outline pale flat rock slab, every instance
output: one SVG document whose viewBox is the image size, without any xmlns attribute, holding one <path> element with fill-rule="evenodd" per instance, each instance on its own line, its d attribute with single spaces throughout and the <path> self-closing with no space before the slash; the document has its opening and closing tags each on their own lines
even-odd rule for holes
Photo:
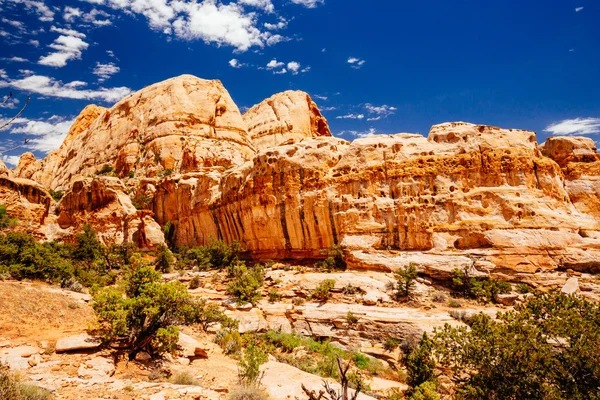
<svg viewBox="0 0 600 400">
<path fill-rule="evenodd" d="M 20 346 L 14 348 L 6 349 L 0 352 L 0 363 L 6 365 L 13 370 L 24 370 L 30 368 L 31 366 L 29 358 L 34 355 L 38 354 L 42 350 L 37 347 L 33 346 Z"/>
<path fill-rule="evenodd" d="M 179 336 L 178 346 L 182 348 L 182 352 L 184 357 L 199 357 L 208 358 L 208 351 L 207 346 L 202 344 L 202 343 L 188 335 L 180 331 Z"/>
<path fill-rule="evenodd" d="M 579 289 L 579 282 L 577 277 L 570 277 L 566 282 L 560 291 L 564 294 L 572 294 L 576 293 Z"/>
<path fill-rule="evenodd" d="M 238 329 L 240 333 L 253 332 L 259 332 L 267 330 L 268 326 L 267 322 L 262 313 L 259 309 L 255 308 L 249 311 L 243 311 L 237 310 L 233 311 L 229 310 L 225 311 L 225 314 L 231 318 L 235 319 L 239 321 L 239 327 Z"/>
<path fill-rule="evenodd" d="M 78 335 L 62 338 L 57 341 L 56 346 L 56 352 L 58 353 L 72 351 L 85 350 L 89 350 L 98 348 L 101 344 L 101 340 L 93 337 L 87 334 Z"/>
<path fill-rule="evenodd" d="M 113 361 L 109 359 L 101 357 L 96 357 L 91 359 L 80 365 L 78 372 L 78 376 L 81 378 L 105 378 L 113 375 L 115 371 L 115 366 Z"/>
<path fill-rule="evenodd" d="M 389 380 L 384 379 L 376 377 L 374 377 L 368 382 L 373 392 L 386 392 L 392 389 L 398 389 L 402 391 L 405 391 L 409 389 L 409 386 L 400 382 Z"/>
<path fill-rule="evenodd" d="M 264 374 L 261 384 L 273 400 L 294 400 L 297 398 L 302 399 L 306 397 L 301 387 L 302 383 L 310 390 L 314 390 L 318 392 L 323 388 L 323 378 L 303 371 L 290 365 L 274 361 L 270 361 L 260 367 Z M 374 398 L 360 393 L 357 400 L 375 400 Z M 331 383 L 331 387 L 337 390 L 341 389 L 338 383 Z M 349 393 L 354 394 L 353 389 Z"/>
</svg>

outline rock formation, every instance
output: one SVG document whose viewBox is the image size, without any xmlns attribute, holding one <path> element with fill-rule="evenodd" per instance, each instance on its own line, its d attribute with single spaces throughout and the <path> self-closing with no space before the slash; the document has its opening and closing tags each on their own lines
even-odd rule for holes
<svg viewBox="0 0 600 400">
<path fill-rule="evenodd" d="M 448 279 L 451 269 L 471 266 L 481 273 L 490 273 L 518 280 L 536 272 L 570 268 L 583 271 L 600 271 L 600 158 L 591 139 L 553 137 L 540 147 L 533 132 L 457 122 L 433 126 L 427 138 L 412 134 L 378 135 L 349 142 L 331 136 L 327 123 L 307 93 L 290 91 L 278 94 L 251 108 L 242 116 L 222 84 L 185 75 L 147 87 L 107 109 L 88 105 L 77 119 L 61 148 L 39 162 L 25 154 L 15 173 L 16 178 L 5 177 L 3 202 L 11 203 L 18 178 L 37 180 L 39 194 L 45 189 L 65 189 L 65 197 L 53 207 L 42 193 L 38 198 L 45 211 L 37 214 L 37 232 L 49 239 L 71 236 L 87 220 L 103 234 L 151 247 L 164 239 L 159 227 L 171 222 L 175 228 L 175 242 L 180 245 L 206 244 L 211 238 L 240 241 L 251 256 L 258 259 L 317 258 L 333 244 L 344 247 L 350 267 L 392 270 L 412 262 L 420 263 L 422 272 L 438 279 Z M 100 178 L 98 171 L 115 176 Z"/>
</svg>

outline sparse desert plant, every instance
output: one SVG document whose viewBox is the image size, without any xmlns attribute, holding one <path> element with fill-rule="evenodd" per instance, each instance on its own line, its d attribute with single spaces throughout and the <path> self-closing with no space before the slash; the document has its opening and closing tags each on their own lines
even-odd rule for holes
<svg viewBox="0 0 600 400">
<path fill-rule="evenodd" d="M 173 254 L 165 244 L 159 244 L 157 248 L 157 252 L 155 262 L 155 266 L 156 270 L 164 273 L 168 273 L 172 271 L 174 260 Z"/>
<path fill-rule="evenodd" d="M 257 385 L 252 385 L 248 386 L 244 385 L 240 385 L 240 386 L 233 388 L 230 392 L 228 396 L 228 400 L 268 400 L 269 398 L 268 394 Z"/>
<path fill-rule="evenodd" d="M 346 295 L 363 294 L 367 293 L 361 288 L 357 286 L 353 286 L 352 284 L 348 284 L 342 288 L 342 293 Z"/>
<path fill-rule="evenodd" d="M 322 302 L 326 302 L 331 296 L 331 291 L 335 286 L 336 281 L 332 279 L 327 279 L 320 282 L 317 287 L 313 290 L 312 295 L 313 298 Z"/>
<path fill-rule="evenodd" d="M 57 202 L 59 202 L 62 198 L 64 196 L 64 192 L 63 191 L 59 191 L 49 190 L 49 193 L 53 199 Z"/>
<path fill-rule="evenodd" d="M 396 283 L 396 298 L 408 298 L 412 293 L 414 289 L 415 285 L 415 281 L 417 277 L 417 269 L 415 263 L 410 263 L 409 265 L 405 266 L 395 273 Z"/>
<path fill-rule="evenodd" d="M 262 297 L 260 291 L 261 288 L 264 282 L 264 268 L 260 265 L 256 265 L 248 267 L 242 262 L 238 261 L 233 268 L 233 279 L 229 284 L 227 288 L 227 294 L 234 296 L 240 305 L 247 302 L 254 304 Z"/>
<path fill-rule="evenodd" d="M 114 168 L 109 164 L 104 164 L 101 169 L 96 172 L 96 175 L 108 175 L 113 173 L 114 172 Z"/>
<path fill-rule="evenodd" d="M 272 304 L 273 303 L 280 300 L 282 296 L 281 295 L 275 288 L 271 288 L 269 292 L 269 300 Z"/>
<path fill-rule="evenodd" d="M 16 376 L 10 372 L 8 368 L 3 366 L 0 363 L 0 399 L 5 400 L 51 400 L 53 397 L 49 391 L 30 383 L 23 382 Z"/>
<path fill-rule="evenodd" d="M 384 343 L 384 349 L 387 351 L 394 351 L 400 345 L 400 341 L 396 338 L 387 336 Z"/>
<path fill-rule="evenodd" d="M 344 253 L 341 247 L 337 245 L 334 245 L 325 250 L 321 252 L 326 255 L 326 258 L 322 261 L 316 263 L 315 266 L 319 268 L 328 272 L 335 270 L 345 270 L 347 265 L 344 259 Z"/>
<path fill-rule="evenodd" d="M 352 325 L 356 324 L 359 320 L 359 319 L 360 318 L 350 311 L 348 311 L 348 313 L 346 315 L 346 321 L 348 325 Z"/>
<path fill-rule="evenodd" d="M 462 303 L 456 299 L 450 298 L 448 301 L 448 306 L 452 308 L 458 308 L 462 307 Z"/>
<path fill-rule="evenodd" d="M 170 382 L 176 385 L 188 385 L 186 386 L 198 385 L 199 383 L 189 372 L 185 371 L 175 373 L 170 379 Z"/>
<path fill-rule="evenodd" d="M 531 291 L 531 290 L 530 286 L 525 283 L 519 283 L 516 285 L 516 289 L 518 293 L 523 294 L 530 293 Z"/>
<path fill-rule="evenodd" d="M 195 275 L 190 281 L 189 285 L 189 289 L 195 289 L 199 288 L 201 284 L 201 280 L 199 276 Z"/>
<path fill-rule="evenodd" d="M 337 391 L 330 386 L 328 382 L 324 381 L 323 386 L 325 390 L 321 390 L 318 394 L 315 390 L 309 390 L 303 383 L 301 386 L 303 390 L 310 400 L 352 400 L 356 400 L 362 389 L 361 382 L 358 382 L 357 386 L 353 395 L 350 397 L 349 390 L 350 381 L 348 372 L 351 364 L 349 362 L 344 364 L 339 356 L 336 361 L 340 378 L 341 387 L 340 391 Z"/>
<path fill-rule="evenodd" d="M 250 345 L 246 347 L 242 356 L 238 363 L 238 376 L 240 383 L 247 386 L 259 383 L 261 379 L 260 370 L 260 366 L 268 360 L 267 356 L 261 348 L 251 343 Z"/>
<path fill-rule="evenodd" d="M 413 389 L 426 382 L 433 382 L 435 378 L 434 372 L 436 364 L 433 355 L 433 351 L 434 343 L 429 338 L 425 332 L 419 343 L 419 346 L 406 355 L 405 359 L 405 363 L 407 371 L 407 384 Z"/>
<path fill-rule="evenodd" d="M 200 270 L 216 269 L 220 270 L 228 268 L 228 272 L 234 272 L 229 270 L 229 267 L 237 263 L 241 247 L 240 243 L 236 241 L 230 244 L 228 244 L 223 241 L 215 239 L 211 237 L 207 245 L 203 246 L 197 246 L 188 249 L 181 255 L 193 264 Z"/>
<path fill-rule="evenodd" d="M 77 279 L 73 277 L 70 277 L 69 279 L 61 283 L 61 287 L 67 290 L 75 292 L 80 293 L 83 291 L 83 285 L 77 281 Z"/>
</svg>

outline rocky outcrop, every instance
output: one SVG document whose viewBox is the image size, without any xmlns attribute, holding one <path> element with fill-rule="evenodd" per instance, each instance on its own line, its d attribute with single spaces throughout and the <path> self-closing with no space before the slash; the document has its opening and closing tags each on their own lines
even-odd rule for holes
<svg viewBox="0 0 600 400">
<path fill-rule="evenodd" d="M 88 178 L 76 181 L 60 201 L 56 208 L 57 219 L 55 224 L 49 224 L 46 233 L 49 239 L 73 240 L 73 236 L 81 231 L 85 224 L 91 224 L 99 234 L 101 240 L 107 244 L 127 242 L 131 242 L 142 248 L 153 248 L 157 245 L 164 242 L 164 235 L 160 227 L 152 217 L 150 212 L 136 209 L 129 196 L 125 194 L 125 188 L 119 179 L 106 177 L 92 179 Z"/>
<path fill-rule="evenodd" d="M 17 222 L 15 229 L 32 233 L 41 238 L 44 238 L 40 232 L 50 211 L 52 199 L 46 190 L 36 182 L 26 179 L 16 178 L 6 175 L 0 175 L 0 204 L 4 205 L 7 209 L 9 216 Z"/>
<path fill-rule="evenodd" d="M 322 115 L 316 105 L 307 93 L 299 91 L 287 91 L 275 95 L 250 108 L 243 116 L 250 137 L 255 147 L 259 150 L 277 146 L 281 144 L 290 144 L 298 142 L 305 138 L 309 138 L 321 136 L 331 136 L 327 121 Z"/>
<path fill-rule="evenodd" d="M 91 106 L 82 112 L 59 150 L 39 162 L 25 155 L 17 172 L 35 179 L 48 189 L 64 188 L 67 192 L 54 212 L 48 205 L 39 223 L 47 238 L 69 237 L 86 222 L 94 224 L 102 235 L 151 247 L 164 239 L 159 227 L 172 222 L 177 245 L 205 244 L 212 238 L 239 242 L 256 259 L 321 258 L 325 249 L 338 244 L 345 249 L 350 267 L 391 271 L 413 262 L 419 264 L 422 272 L 436 279 L 448 279 L 453 269 L 468 266 L 474 273 L 518 277 L 525 274 L 557 269 L 600 270 L 600 158 L 592 141 L 583 137 L 551 138 L 540 147 L 533 132 L 457 122 L 433 126 L 428 137 L 409 134 L 377 135 L 350 142 L 330 136 L 328 125 L 307 93 L 290 91 L 275 95 L 241 115 L 222 84 L 185 75 L 147 87 L 107 109 Z M 99 170 L 113 177 L 96 178 Z"/>
<path fill-rule="evenodd" d="M 188 75 L 183 75 L 150 86 L 125 98 L 108 110 L 97 107 L 87 108 L 78 118 L 62 147 L 42 163 L 39 174 L 35 178 L 50 188 L 65 188 L 77 178 L 92 176 L 104 168 L 106 172 L 114 172 L 118 177 L 137 176 L 155 176 L 160 173 L 185 172 L 216 166 L 227 167 L 236 166 L 251 158 L 254 153 L 254 149 L 247 135 L 244 121 L 237 107 L 220 81 L 208 81 Z"/>
</svg>

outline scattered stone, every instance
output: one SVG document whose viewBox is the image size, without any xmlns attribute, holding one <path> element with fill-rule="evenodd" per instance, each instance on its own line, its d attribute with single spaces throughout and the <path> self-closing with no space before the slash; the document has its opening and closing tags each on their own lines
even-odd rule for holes
<svg viewBox="0 0 600 400">
<path fill-rule="evenodd" d="M 59 339 L 56 344 L 56 353 L 81 350 L 88 350 L 95 349 L 100 347 L 101 343 L 100 339 L 91 336 L 87 334 L 79 334 L 81 335 L 72 336 Z"/>
<path fill-rule="evenodd" d="M 135 358 L 137 362 L 138 361 L 147 361 L 152 359 L 151 355 L 146 352 L 142 351 L 142 352 L 137 353 Z"/>
<path fill-rule="evenodd" d="M 566 282 L 560 291 L 564 294 L 572 294 L 576 293 L 579 289 L 579 285 L 578 278 L 576 277 L 570 277 Z"/>
<path fill-rule="evenodd" d="M 515 304 L 515 302 L 519 299 L 519 295 L 517 294 L 500 294 L 496 295 L 495 300 L 499 303 L 507 306 L 511 306 Z"/>
<path fill-rule="evenodd" d="M 368 305 L 375 305 L 377 304 L 379 299 L 378 294 L 377 292 L 371 291 L 369 292 L 367 292 L 363 298 L 363 304 Z"/>
<path fill-rule="evenodd" d="M 38 353 L 42 350 L 37 347 L 31 346 L 19 346 L 19 347 L 3 350 L 0 354 L 0 364 L 3 364 L 14 370 L 23 370 L 28 369 L 31 365 L 29 362 L 28 358 L 33 355 Z"/>
<path fill-rule="evenodd" d="M 185 357 L 197 357 L 208 358 L 208 349 L 198 341 L 190 336 L 184 333 L 180 332 L 179 337 L 178 346 L 182 348 L 182 355 Z"/>
</svg>

